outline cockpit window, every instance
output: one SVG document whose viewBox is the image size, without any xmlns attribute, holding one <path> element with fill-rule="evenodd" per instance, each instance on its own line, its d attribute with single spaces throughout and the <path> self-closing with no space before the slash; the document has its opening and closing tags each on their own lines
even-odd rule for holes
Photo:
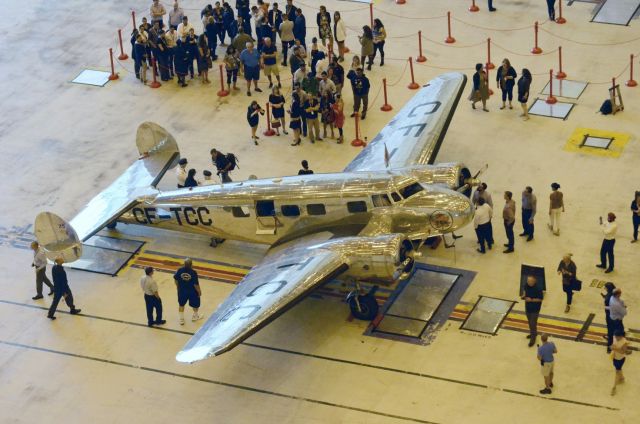
<svg viewBox="0 0 640 424">
<path fill-rule="evenodd" d="M 377 195 L 372 195 L 372 199 L 374 207 L 380 207 L 391 206 L 391 202 L 387 194 L 375 194 Z"/>
<path fill-rule="evenodd" d="M 416 182 L 402 188 L 399 191 L 402 196 L 402 197 L 406 199 L 423 190 L 423 188 L 420 184 Z"/>
<path fill-rule="evenodd" d="M 391 192 L 391 196 L 394 202 L 400 202 L 402 199 L 398 193 L 396 192 Z"/>
</svg>

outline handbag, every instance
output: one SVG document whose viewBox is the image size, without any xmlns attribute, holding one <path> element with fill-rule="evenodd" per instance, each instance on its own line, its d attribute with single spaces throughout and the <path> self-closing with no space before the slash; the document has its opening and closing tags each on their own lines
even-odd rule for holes
<svg viewBox="0 0 640 424">
<path fill-rule="evenodd" d="M 571 283 L 571 290 L 574 291 L 581 291 L 582 285 L 582 281 L 575 278 L 574 278 Z"/>
</svg>

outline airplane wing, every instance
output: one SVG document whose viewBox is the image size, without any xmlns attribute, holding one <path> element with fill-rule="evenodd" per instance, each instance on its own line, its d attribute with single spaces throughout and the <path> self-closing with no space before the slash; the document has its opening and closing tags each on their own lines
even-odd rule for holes
<svg viewBox="0 0 640 424">
<path fill-rule="evenodd" d="M 349 268 L 340 250 L 311 243 L 301 246 L 298 239 L 293 246 L 276 251 L 272 251 L 246 275 L 236 288 L 177 355 L 176 359 L 180 362 L 190 363 L 221 354 L 231 349 L 289 309 L 316 287 L 335 278 Z"/>
<path fill-rule="evenodd" d="M 461 73 L 446 73 L 432 80 L 415 95 L 397 114 L 394 118 L 344 170 L 346 172 L 383 170 L 387 168 L 391 169 L 420 164 L 433 164 L 441 145 L 466 83 L 467 77 Z"/>
</svg>

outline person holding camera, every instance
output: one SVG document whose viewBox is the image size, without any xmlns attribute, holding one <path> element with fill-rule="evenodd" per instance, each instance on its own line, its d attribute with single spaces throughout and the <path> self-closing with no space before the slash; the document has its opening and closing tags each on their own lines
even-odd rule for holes
<svg viewBox="0 0 640 424">
<path fill-rule="evenodd" d="M 602 217 L 599 217 L 600 226 L 603 232 L 604 236 L 600 252 L 600 264 L 596 265 L 599 268 L 606 268 L 605 273 L 611 273 L 614 269 L 614 254 L 615 238 L 617 231 L 616 215 L 610 211 L 607 216 L 607 222 L 603 223 Z M 607 264 L 607 258 L 608 260 L 608 267 Z"/>
<path fill-rule="evenodd" d="M 222 152 L 216 151 L 218 150 L 214 148 L 210 151 L 212 163 L 217 169 L 217 174 L 220 178 L 223 183 L 233 182 L 229 175 L 230 170 L 231 172 L 232 164 L 226 157 Z"/>
<path fill-rule="evenodd" d="M 252 138 L 255 145 L 258 145 L 258 141 L 259 137 L 256 134 L 259 122 L 259 116 L 264 114 L 265 112 L 258 103 L 259 102 L 253 100 L 248 108 L 247 115 L 247 120 L 251 128 Z"/>
</svg>

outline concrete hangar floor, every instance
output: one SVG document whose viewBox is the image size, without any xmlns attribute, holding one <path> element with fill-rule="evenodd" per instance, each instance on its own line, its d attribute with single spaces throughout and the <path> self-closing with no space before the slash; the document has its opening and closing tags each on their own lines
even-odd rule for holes
<svg viewBox="0 0 640 424">
<path fill-rule="evenodd" d="M 518 71 L 527 66 L 534 75 L 530 97 L 544 99 L 545 73 L 557 67 L 557 46 L 563 45 L 563 66 L 570 80 L 590 83 L 578 98 L 559 98 L 575 105 L 566 120 L 533 115 L 529 122 L 520 121 L 518 108 L 501 110 L 498 95 L 491 97 L 487 114 L 461 101 L 437 160 L 465 162 L 473 171 L 490 164 L 483 176 L 496 204 L 495 234 L 497 247 L 504 242 L 499 217 L 504 189 L 513 191 L 519 206 L 519 194 L 527 184 L 539 195 L 537 229 L 533 242 L 516 241 L 516 253 L 504 256 L 496 247 L 485 255 L 477 254 L 473 227 L 467 227 L 453 249 L 424 249 L 424 263 L 476 272 L 450 318 L 434 334 L 428 346 L 363 335 L 368 323 L 350 320 L 347 305 L 325 294 L 310 297 L 228 354 L 191 365 L 177 363 L 173 357 L 203 321 L 179 326 L 171 273 L 158 272 L 167 321 L 166 330 L 148 330 L 138 280 L 145 260 L 170 267 L 175 258 L 189 256 L 212 269 L 203 282 L 203 312 L 208 316 L 233 288 L 232 280 L 261 259 L 264 247 L 228 242 L 213 250 L 205 238 L 125 226 L 103 235 L 143 241 L 145 246 L 116 277 L 73 270 L 67 271 L 81 316 L 73 317 L 61 311 L 54 323 L 45 318 L 50 299 L 32 302 L 34 277 L 28 248 L 34 216 L 45 208 L 68 218 L 119 175 L 136 156 L 134 138 L 139 122 L 153 120 L 174 133 L 183 154 L 198 171 L 209 167 L 208 150 L 213 146 L 238 154 L 242 166 L 232 174 L 237 179 L 295 174 L 301 159 L 307 159 L 316 172 L 340 171 L 360 149 L 328 141 L 292 148 L 287 137 L 262 137 L 260 147 L 251 144 L 244 116 L 249 100 L 242 91 L 219 100 L 215 83 L 206 87 L 195 81 L 183 89 L 170 82 L 155 90 L 141 85 L 130 72 L 131 59 L 116 65 L 121 78 L 101 88 L 68 83 L 84 68 L 108 69 L 107 49 L 114 46 L 117 27 L 130 34 L 129 2 L 9 2 L 3 4 L 1 58 L 3 100 L 0 115 L 2 201 L 0 205 L 0 286 L 0 421 L 6 423 L 57 422 L 234 422 L 340 423 L 638 422 L 638 364 L 633 354 L 625 366 L 628 382 L 612 397 L 613 368 L 603 345 L 596 344 L 604 322 L 599 282 L 609 280 L 621 287 L 630 311 L 626 322 L 632 341 L 637 337 L 639 296 L 633 285 L 638 275 L 637 245 L 630 244 L 631 224 L 629 205 L 639 180 L 637 133 L 638 91 L 621 86 L 625 110 L 614 116 L 596 115 L 613 75 L 622 83 L 628 79 L 628 59 L 640 46 L 637 21 L 621 26 L 590 23 L 595 4 L 583 2 L 563 3 L 566 25 L 547 22 L 544 1 L 494 2 L 499 11 L 489 14 L 483 1 L 479 13 L 468 13 L 469 2 L 415 1 L 400 6 L 389 0 L 375 1 L 374 12 L 388 28 L 387 63 L 368 72 L 373 85 L 371 110 L 362 126 L 363 135 L 371 139 L 394 115 L 379 111 L 382 101 L 379 89 L 383 76 L 390 82 L 389 101 L 396 111 L 412 96 L 404 58 L 417 55 L 417 30 L 423 30 L 426 64 L 415 66 L 416 81 L 424 83 L 449 69 L 464 70 L 470 77 L 473 64 L 486 61 L 486 38 L 492 37 L 492 61 L 497 64 L 507 56 Z M 548 288 L 541 321 L 558 347 L 554 394 L 538 395 L 543 382 L 533 348 L 527 348 L 519 301 L 495 336 L 460 330 L 460 319 L 482 295 L 516 301 L 520 267 L 524 262 L 546 267 Z M 611 153 L 566 148 L 568 141 L 579 128 L 630 134 L 630 142 Z M 614 272 L 606 277 L 596 267 L 601 238 L 597 217 L 615 211 L 620 222 Z M 568 315 L 555 268 L 564 252 L 572 252 L 584 285 Z M 546 229 L 549 185 L 559 181 L 567 201 L 559 238 Z M 360 4 L 326 0 L 328 11 L 340 10 L 351 29 L 368 23 L 368 9 Z M 532 56 L 534 20 L 541 22 L 540 45 L 547 55 Z M 452 12 L 453 45 L 445 45 L 447 9 Z M 189 0 L 181 3 L 195 19 L 202 4 Z M 349 30 L 348 47 L 357 52 L 356 32 Z M 301 5 L 311 26 L 316 9 Z M 160 184 L 167 190 L 175 184 L 172 172 Z M 354 138 L 352 121 L 346 123 L 346 141 Z M 346 110 L 352 106 L 351 94 L 345 94 Z M 267 94 L 252 96 L 264 104 Z"/>
</svg>

